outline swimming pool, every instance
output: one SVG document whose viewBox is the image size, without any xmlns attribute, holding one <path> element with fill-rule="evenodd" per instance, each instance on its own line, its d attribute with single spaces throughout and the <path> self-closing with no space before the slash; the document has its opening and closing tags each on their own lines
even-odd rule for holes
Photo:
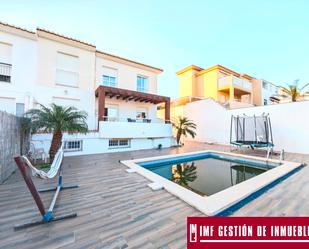
<svg viewBox="0 0 309 249">
<path fill-rule="evenodd" d="M 268 160 L 261 158 L 230 153 L 206 150 L 208 151 L 203 151 L 164 156 L 123 161 L 121 162 L 130 168 L 129 172 L 136 172 L 154 182 L 148 185 L 154 189 L 163 188 L 187 202 L 209 216 L 218 215 L 226 215 L 253 199 L 264 190 L 272 186 L 277 182 L 288 176 L 299 168 L 302 164 L 284 161 Z"/>
<path fill-rule="evenodd" d="M 169 159 L 137 163 L 141 166 L 175 183 L 203 196 L 209 196 L 234 185 L 238 184 L 255 176 L 261 174 L 274 167 L 278 166 L 277 164 L 259 163 L 252 161 L 236 160 L 233 158 L 221 157 L 217 154 L 211 153 L 202 153 L 204 154 L 194 156 L 184 157 L 185 158 Z"/>
</svg>

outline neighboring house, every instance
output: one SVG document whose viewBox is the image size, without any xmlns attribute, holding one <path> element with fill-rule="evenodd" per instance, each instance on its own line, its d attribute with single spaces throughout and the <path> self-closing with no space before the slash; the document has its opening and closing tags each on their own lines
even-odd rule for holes
<svg viewBox="0 0 309 249">
<path fill-rule="evenodd" d="M 86 134 L 64 135 L 65 147 L 70 155 L 110 152 L 125 150 L 144 149 L 158 147 L 159 143 L 164 147 L 169 147 L 172 142 L 172 128 L 169 120 L 170 98 L 157 95 L 157 77 L 162 71 L 161 69 L 96 50 L 96 46 L 48 31 L 39 28 L 34 32 L 26 30 L 6 24 L 0 23 L 0 109 L 16 115 L 21 116 L 29 109 L 38 107 L 38 104 L 49 105 L 53 103 L 64 106 L 74 106 L 80 110 L 85 110 L 88 114 L 87 122 L 90 132 Z M 43 147 L 47 153 L 51 139 L 51 134 L 40 133 L 32 136 L 32 140 L 36 147 Z M 158 103 L 163 103 L 167 107 L 163 120 L 157 119 L 156 112 Z"/>
<path fill-rule="evenodd" d="M 262 85 L 262 95 L 261 93 L 262 99 L 262 105 L 274 104 L 279 103 L 278 100 L 277 96 L 278 96 L 280 89 L 280 87 L 275 85 L 272 83 L 263 79 L 261 79 Z"/>
<path fill-rule="evenodd" d="M 276 95 L 270 98 L 273 102 L 274 103 L 287 103 L 292 102 L 292 98 L 291 97 L 284 88 L 280 86 L 281 87 L 278 87 L 277 95 Z M 301 93 L 300 96 L 297 97 L 297 101 L 308 101 L 309 99 L 309 92 L 303 92 L 305 93 Z"/>
<path fill-rule="evenodd" d="M 245 107 L 257 106 L 271 104 L 271 97 L 277 94 L 277 87 L 273 84 L 267 81 L 261 79 L 257 79 L 246 74 L 241 74 L 220 65 L 216 65 L 206 69 L 193 65 L 191 65 L 177 72 L 179 79 L 179 99 L 173 100 L 171 103 L 171 114 L 174 119 L 177 116 L 182 116 L 183 112 L 183 107 L 188 103 L 202 99 L 211 98 L 225 107 L 229 109 L 233 109 Z M 162 104 L 158 109 L 158 116 L 164 116 L 164 107 Z"/>
<path fill-rule="evenodd" d="M 185 68 L 177 72 L 180 84 L 180 97 L 193 96 L 195 97 L 212 98 L 222 104 L 228 105 L 232 108 L 251 106 L 253 105 L 258 106 L 264 104 L 264 97 L 268 101 L 273 92 L 273 91 L 270 87 L 264 88 L 264 84 L 272 84 L 264 80 L 260 80 L 246 74 L 241 74 L 225 67 L 220 65 L 216 65 L 212 67 L 205 69 L 193 65 Z"/>
</svg>

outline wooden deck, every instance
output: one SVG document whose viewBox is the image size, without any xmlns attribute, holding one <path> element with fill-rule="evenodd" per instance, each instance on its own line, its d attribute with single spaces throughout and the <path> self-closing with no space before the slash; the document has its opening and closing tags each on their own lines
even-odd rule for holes
<svg viewBox="0 0 309 249">
<path fill-rule="evenodd" d="M 148 180 L 134 172 L 130 174 L 125 171 L 126 167 L 119 163 L 119 160 L 159 155 L 172 154 L 203 149 L 228 150 L 228 147 L 195 143 L 187 143 L 186 147 L 158 150 L 146 150 L 140 151 L 65 158 L 64 165 L 65 184 L 80 184 L 78 189 L 63 190 L 55 210 L 57 214 L 73 211 L 78 212 L 78 218 L 46 224 L 18 231 L 13 230 L 14 225 L 40 218 L 39 213 L 18 170 L 4 184 L 0 185 L 0 248 L 132 248 L 186 248 L 186 216 L 202 216 L 200 212 L 164 190 L 154 191 L 147 187 Z M 242 216 L 309 216 L 309 210 L 309 168 L 306 167 L 239 210 L 233 215 Z M 287 160 L 309 163 L 309 155 L 288 154 Z M 35 179 L 36 184 L 42 187 L 50 186 L 56 181 L 46 181 Z M 52 193 L 43 194 L 45 203 L 49 203 Z"/>
</svg>

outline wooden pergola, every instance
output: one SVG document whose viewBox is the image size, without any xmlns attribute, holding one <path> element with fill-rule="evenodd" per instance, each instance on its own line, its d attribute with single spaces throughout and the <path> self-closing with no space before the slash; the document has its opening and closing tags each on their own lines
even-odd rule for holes
<svg viewBox="0 0 309 249">
<path fill-rule="evenodd" d="M 119 99 L 120 100 L 132 101 L 137 102 L 151 103 L 154 104 L 165 103 L 165 121 L 166 123 L 170 123 L 170 98 L 168 97 L 152 94 L 123 89 L 112 87 L 104 86 L 100 86 L 95 90 L 95 95 L 98 99 L 98 120 L 100 121 L 104 121 L 105 101 L 106 97 Z"/>
</svg>

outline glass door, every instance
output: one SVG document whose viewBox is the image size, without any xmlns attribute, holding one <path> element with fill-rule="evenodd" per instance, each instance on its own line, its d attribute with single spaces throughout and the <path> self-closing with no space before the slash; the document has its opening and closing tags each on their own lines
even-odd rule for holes
<svg viewBox="0 0 309 249">
<path fill-rule="evenodd" d="M 105 115 L 104 120 L 107 121 L 114 122 L 118 121 L 118 106 L 112 105 L 108 105 L 105 109 Z"/>
</svg>

